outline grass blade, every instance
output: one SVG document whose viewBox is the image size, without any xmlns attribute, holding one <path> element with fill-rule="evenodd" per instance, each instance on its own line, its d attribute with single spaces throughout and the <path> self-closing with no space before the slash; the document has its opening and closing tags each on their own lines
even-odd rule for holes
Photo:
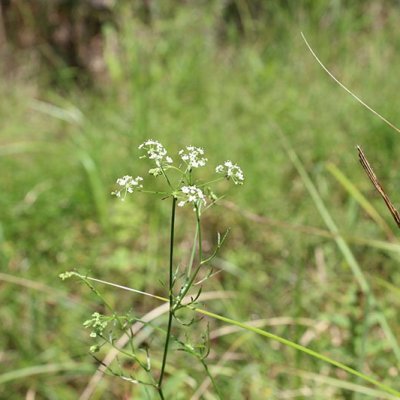
<svg viewBox="0 0 400 400">
<path fill-rule="evenodd" d="M 78 150 L 78 154 L 79 160 L 86 174 L 91 191 L 96 210 L 101 224 L 103 228 L 106 228 L 108 223 L 108 213 L 107 198 L 105 194 L 107 192 L 105 189 L 102 181 L 97 167 L 91 156 L 87 152 L 83 150 Z"/>
<path fill-rule="evenodd" d="M 201 314 L 224 322 L 241 328 L 267 338 L 278 342 L 286 346 L 302 352 L 314 358 L 334 366 L 371 384 L 390 394 L 394 395 L 400 398 L 400 392 L 388 386 L 365 374 L 355 370 L 340 362 L 336 361 L 329 357 L 319 353 L 306 347 L 274 334 L 256 327 L 211 312 L 206 310 L 190 306 L 187 307 Z M 74 275 L 82 279 L 97 282 L 132 292 L 152 297 L 164 302 L 169 302 L 169 299 L 160 296 L 156 296 L 145 292 L 119 285 L 109 282 L 74 273 Z"/>
<path fill-rule="evenodd" d="M 328 162 L 326 168 L 343 187 L 357 202 L 364 210 L 376 223 L 385 233 L 389 239 L 393 240 L 395 236 L 393 231 L 382 216 L 379 214 L 375 208 L 371 203 L 355 186 L 334 164 Z"/>
<path fill-rule="evenodd" d="M 253 332 L 259 335 L 278 342 L 286 346 L 302 352 L 312 357 L 334 366 L 365 381 L 370 383 L 386 392 L 396 396 L 400 398 L 400 392 L 380 382 L 373 378 L 353 369 L 342 363 L 334 360 L 331 358 L 289 340 L 256 327 L 248 325 L 214 313 L 201 309 L 196 309 L 194 310 L 202 314 L 222 321 L 226 323 L 240 327 L 245 330 Z"/>
<path fill-rule="evenodd" d="M 68 363 L 51 364 L 39 365 L 33 366 L 11 371 L 0 375 L 0 385 L 10 381 L 15 380 L 26 378 L 33 376 L 44 374 L 53 374 L 66 371 L 72 371 L 82 373 L 93 373 L 93 365 L 87 364 L 78 364 L 74 362 L 66 362 Z"/>
<path fill-rule="evenodd" d="M 339 249 L 350 268 L 363 293 L 370 299 L 371 307 L 379 312 L 377 316 L 381 327 L 392 348 L 399 364 L 400 362 L 400 348 L 396 338 L 384 314 L 380 309 L 378 304 L 367 280 L 360 266 L 354 256 L 350 248 L 340 233 L 337 227 L 323 201 L 318 191 L 305 169 L 301 161 L 282 132 L 280 134 L 281 142 L 290 160 L 298 172 L 302 180 L 323 220 L 331 233 L 335 235 L 335 241 Z"/>
<path fill-rule="evenodd" d="M 315 382 L 320 383 L 361 394 L 372 397 L 376 399 L 381 399 L 394 400 L 398 398 L 398 397 L 381 391 L 356 384 L 327 376 L 306 371 L 299 370 L 287 368 L 287 366 L 283 366 L 279 373 L 285 374 L 289 374 L 300 377 L 304 380 L 314 381 Z"/>
</svg>

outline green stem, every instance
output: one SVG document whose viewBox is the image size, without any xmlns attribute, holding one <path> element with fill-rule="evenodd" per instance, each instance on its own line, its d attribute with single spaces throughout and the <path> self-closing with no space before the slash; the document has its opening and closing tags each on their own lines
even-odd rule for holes
<svg viewBox="0 0 400 400">
<path fill-rule="evenodd" d="M 201 230 L 200 213 L 200 209 L 201 205 L 196 205 L 196 216 L 198 232 L 198 246 L 199 260 L 200 264 L 202 260 L 202 234 Z"/>
<path fill-rule="evenodd" d="M 196 250 L 196 246 L 198 237 L 199 229 L 199 224 L 197 224 L 196 227 L 195 235 L 194 236 L 192 249 L 190 258 L 187 271 L 187 278 L 189 278 L 191 274 L 194 262 L 194 259 Z"/>
<path fill-rule="evenodd" d="M 165 172 L 164 168 L 161 165 L 160 167 L 162 174 L 165 178 L 167 182 L 167 183 L 173 192 L 174 189 L 170 182 L 169 178 L 168 177 Z"/>
<path fill-rule="evenodd" d="M 219 399 L 222 400 L 222 397 L 219 391 L 218 386 L 215 381 L 212 375 L 209 370 L 208 366 L 204 360 L 201 360 L 201 362 L 205 370 L 207 375 L 210 380 L 213 387 Z"/>
<path fill-rule="evenodd" d="M 220 177 L 212 180 L 198 185 L 199 188 L 204 187 L 216 182 L 218 182 L 226 178 L 222 177 Z"/>
<path fill-rule="evenodd" d="M 160 387 L 157 388 L 158 392 L 159 395 L 161 400 L 165 400 L 163 393 Z"/>
<path fill-rule="evenodd" d="M 175 220 L 176 202 L 177 200 L 174 196 L 172 199 L 171 222 L 170 243 L 169 266 L 169 308 L 168 323 L 162 363 L 160 375 L 158 383 L 158 389 L 161 399 L 164 399 L 162 391 L 162 383 L 164 375 L 166 363 L 171 332 L 173 313 L 173 263 L 174 238 L 175 224 Z"/>
<path fill-rule="evenodd" d="M 197 267 L 190 279 L 185 285 L 183 290 L 179 295 L 177 300 L 174 306 L 173 311 L 177 310 L 181 306 L 181 302 L 188 292 L 192 286 L 195 279 L 200 269 L 203 264 L 202 259 L 203 254 L 202 251 L 202 236 L 200 218 L 200 210 L 198 205 L 196 205 L 196 213 L 197 227 L 196 232 L 198 239 L 198 246 L 199 262 Z"/>
</svg>

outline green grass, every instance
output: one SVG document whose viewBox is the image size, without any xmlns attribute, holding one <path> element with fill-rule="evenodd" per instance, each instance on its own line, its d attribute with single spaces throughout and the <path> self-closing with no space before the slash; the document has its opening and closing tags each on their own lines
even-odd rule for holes
<svg viewBox="0 0 400 400">
<path fill-rule="evenodd" d="M 384 13 L 369 5 L 361 18 L 354 8 L 343 6 L 330 17 L 323 10 L 290 14 L 277 10 L 270 24 L 246 20 L 247 34 L 240 38 L 229 25 L 221 35 L 217 7 L 183 7 L 173 15 L 156 18 L 151 28 L 122 13 L 119 32 L 107 29 L 110 75 L 107 85 L 86 90 L 72 85 L 67 92 L 40 83 L 46 80 L 19 76 L 0 83 L 0 188 L 0 304 L 0 344 L 0 398 L 21 399 L 30 391 L 45 399 L 76 399 L 87 383 L 97 363 L 87 354 L 91 341 L 81 324 L 101 304 L 84 286 L 59 282 L 58 273 L 76 268 L 98 278 L 165 296 L 160 277 L 166 283 L 169 205 L 139 195 L 122 204 L 109 196 L 116 178 L 124 174 L 145 175 L 144 165 L 137 162 L 137 146 L 147 138 L 159 139 L 172 153 L 188 143 L 204 147 L 212 166 L 229 157 L 241 165 L 248 179 L 243 188 L 228 195 L 242 209 L 289 224 L 285 227 L 264 222 L 257 223 L 219 204 L 205 216 L 204 248 L 212 248 L 217 231 L 233 228 L 214 266 L 223 272 L 207 282 L 205 290 L 234 291 L 234 297 L 207 303 L 207 310 L 240 321 L 289 317 L 293 322 L 270 327 L 266 330 L 333 358 L 399 391 L 399 363 L 380 323 L 383 317 L 394 337 L 399 337 L 398 254 L 372 245 L 372 240 L 389 241 L 381 219 L 394 230 L 394 223 L 359 165 L 355 145 L 362 145 L 385 188 L 397 203 L 400 178 L 397 147 L 400 137 L 353 100 L 323 72 L 310 54 L 300 36 L 302 30 L 324 63 L 350 88 L 380 113 L 399 126 L 398 91 L 400 9 L 386 4 Z M 213 340 L 209 366 L 225 398 L 282 399 L 291 394 L 316 399 L 361 399 L 368 395 L 340 381 L 367 386 L 338 370 L 293 349 L 240 331 Z M 185 354 L 176 353 L 166 372 L 166 391 L 184 399 L 190 398 L 206 376 Z M 311 183 L 347 245 L 339 248 L 332 237 L 304 234 L 289 225 L 302 225 L 327 229 L 308 191 Z M 149 298 L 104 288 L 106 299 L 122 313 L 131 309 L 138 318 L 159 305 Z M 143 389 L 107 376 L 99 385 L 96 398 L 146 398 Z M 187 256 L 191 243 L 183 228 L 191 219 L 190 211 L 179 210 L 177 217 L 177 258 Z M 277 132 L 284 132 L 311 182 L 305 183 L 282 146 Z M 371 218 L 356 193 L 361 192 L 381 217 Z M 336 167 L 355 188 L 337 181 L 327 163 Z M 298 323 L 302 317 L 315 321 L 316 330 Z M 362 275 L 349 268 L 349 253 Z M 225 324 L 210 319 L 211 332 Z M 118 58 L 112 47 L 112 38 L 119 40 Z M 369 307 L 371 293 L 380 310 Z M 156 348 L 164 339 L 156 335 L 153 340 Z M 213 399 L 211 386 L 203 398 Z M 165 318 L 156 322 L 165 327 Z M 369 398 L 379 398 L 372 390 Z M 360 288 L 360 280 L 369 286 Z"/>
</svg>

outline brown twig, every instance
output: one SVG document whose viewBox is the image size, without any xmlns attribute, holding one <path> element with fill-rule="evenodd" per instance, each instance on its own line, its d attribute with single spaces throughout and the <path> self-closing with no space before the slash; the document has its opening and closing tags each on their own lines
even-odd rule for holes
<svg viewBox="0 0 400 400">
<path fill-rule="evenodd" d="M 384 190 L 382 186 L 378 180 L 363 151 L 360 146 L 357 146 L 359 156 L 359 160 L 363 168 L 367 174 L 372 183 L 383 199 L 386 205 L 394 219 L 398 227 L 400 228 L 400 214 L 394 206 L 389 197 Z"/>
</svg>

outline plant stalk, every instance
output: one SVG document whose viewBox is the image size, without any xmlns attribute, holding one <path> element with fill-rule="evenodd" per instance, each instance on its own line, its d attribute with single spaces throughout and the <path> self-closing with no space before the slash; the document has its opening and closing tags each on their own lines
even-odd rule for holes
<svg viewBox="0 0 400 400">
<path fill-rule="evenodd" d="M 173 311 L 179 308 L 183 299 L 186 295 L 192 286 L 199 272 L 202 265 L 202 259 L 203 255 L 202 248 L 202 235 L 200 217 L 200 210 L 197 205 L 195 209 L 196 213 L 196 221 L 197 225 L 195 239 L 197 236 L 198 244 L 198 253 L 199 261 L 197 267 L 182 291 L 179 295 L 177 301 L 174 306 Z M 191 263 L 189 269 L 191 273 L 193 259 L 191 259 Z M 194 245 L 192 256 L 194 256 L 195 245 Z"/>
<path fill-rule="evenodd" d="M 169 263 L 169 304 L 168 323 L 162 363 L 160 375 L 158 383 L 158 391 L 161 398 L 163 400 L 164 398 L 162 391 L 162 383 L 164 376 L 165 369 L 168 351 L 172 325 L 173 311 L 173 260 L 174 240 L 175 222 L 176 202 L 177 200 L 174 196 L 172 199 L 171 222 L 170 240 Z"/>
</svg>

